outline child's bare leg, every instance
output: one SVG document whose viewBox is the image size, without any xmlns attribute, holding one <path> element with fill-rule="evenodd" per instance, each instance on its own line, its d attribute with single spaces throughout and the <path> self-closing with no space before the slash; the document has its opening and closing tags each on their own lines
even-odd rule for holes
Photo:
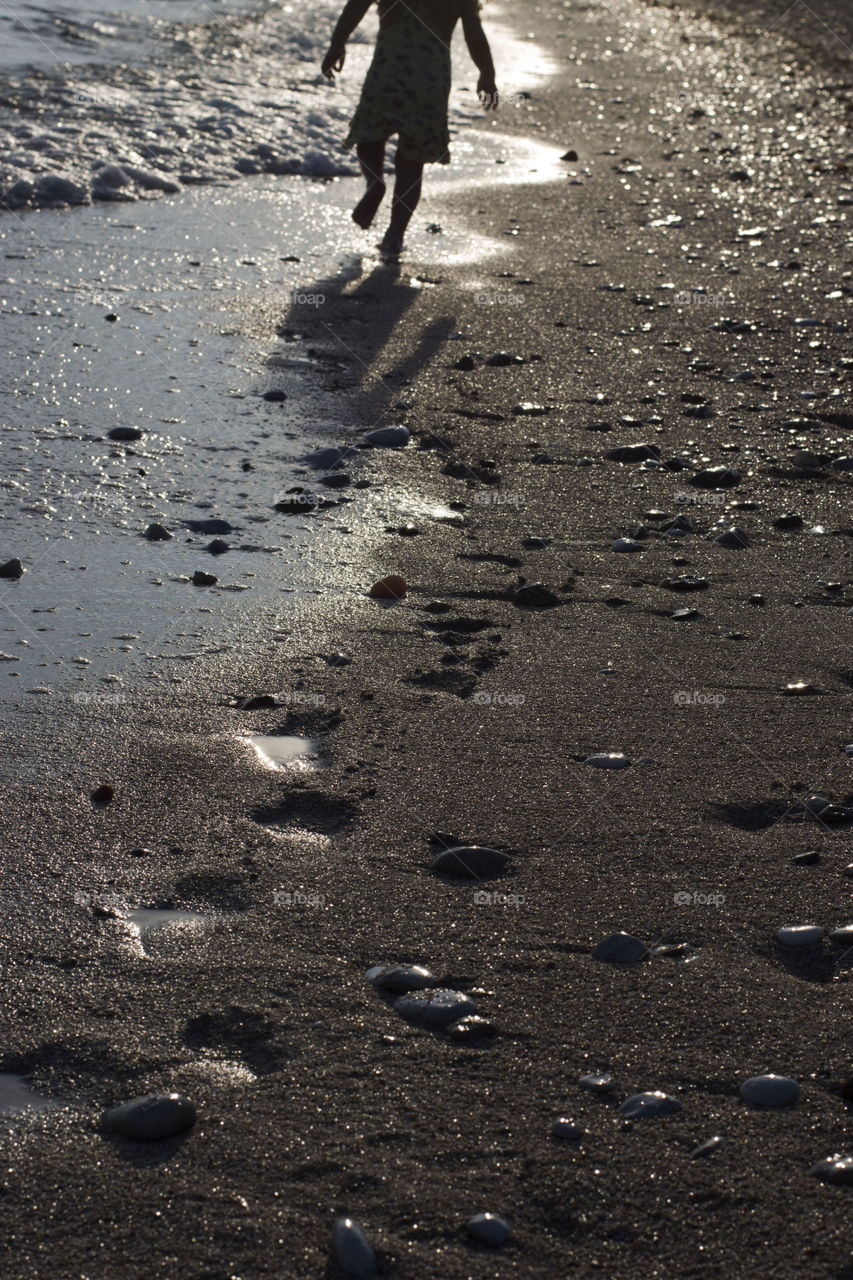
<svg viewBox="0 0 853 1280">
<path fill-rule="evenodd" d="M 362 229 L 369 229 L 385 193 L 385 184 L 383 178 L 383 169 L 385 150 L 385 141 L 357 144 L 357 155 L 367 186 L 365 193 L 352 212 L 352 218 Z"/>
<path fill-rule="evenodd" d="M 423 163 L 407 159 L 398 151 L 395 162 L 395 181 L 390 224 L 382 242 L 382 248 L 389 252 L 396 253 L 401 251 L 406 230 L 419 201 L 421 195 Z"/>
</svg>

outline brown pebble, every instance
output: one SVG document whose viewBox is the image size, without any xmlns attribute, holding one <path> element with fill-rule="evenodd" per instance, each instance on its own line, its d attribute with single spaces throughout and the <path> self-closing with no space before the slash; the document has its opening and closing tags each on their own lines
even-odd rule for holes
<svg viewBox="0 0 853 1280">
<path fill-rule="evenodd" d="M 112 801 L 114 797 L 114 788 L 110 785 L 106 784 L 102 784 L 95 789 L 91 795 L 92 801 L 97 804 L 106 804 Z"/>
<path fill-rule="evenodd" d="M 401 599 L 407 594 L 407 583 L 400 575 L 388 575 L 373 584 L 368 594 L 371 598 L 388 599 Z"/>
</svg>

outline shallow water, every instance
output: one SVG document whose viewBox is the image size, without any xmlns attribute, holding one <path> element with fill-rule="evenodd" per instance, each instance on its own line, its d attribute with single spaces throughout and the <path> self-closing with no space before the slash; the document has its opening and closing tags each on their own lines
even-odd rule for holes
<svg viewBox="0 0 853 1280">
<path fill-rule="evenodd" d="M 4 1118 L 17 1116 L 23 1113 L 42 1111 L 55 1108 L 62 1104 L 31 1089 L 23 1077 L 10 1073 L 0 1073 L 0 1117 Z"/>
</svg>

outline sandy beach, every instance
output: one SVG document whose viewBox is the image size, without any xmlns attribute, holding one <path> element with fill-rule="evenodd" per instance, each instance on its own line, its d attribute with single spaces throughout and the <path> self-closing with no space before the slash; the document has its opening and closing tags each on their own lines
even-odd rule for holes
<svg viewBox="0 0 853 1280">
<path fill-rule="evenodd" d="M 696 15 L 624 1 L 569 7 L 549 2 L 507 13 L 506 82 L 525 44 L 538 55 L 495 121 L 457 118 L 452 172 L 429 175 L 406 255 L 395 269 L 347 222 L 357 180 L 264 172 L 134 204 L 0 213 L 6 365 L 0 563 L 20 556 L 23 576 L 0 581 L 4 800 L 2 1057 L 0 1071 L 4 1275 L 11 1280 L 248 1280 L 345 1276 L 330 1248 L 337 1217 L 360 1223 L 388 1280 L 573 1276 L 673 1280 L 850 1280 L 849 1166 L 820 1163 L 849 1152 L 851 844 L 851 474 L 851 160 L 846 97 L 775 30 L 756 40 Z M 424 966 L 483 1021 L 454 1034 L 399 1009 L 365 974 L 383 964 Z M 105 1131 L 104 1112 L 135 1097 L 174 1092 L 193 1103 L 195 1122 L 168 1140 L 140 1142 Z M 434 858 L 461 844 L 509 855 L 502 874 L 464 880 L 433 869 Z M 770 1072 L 800 1086 L 789 1106 L 750 1106 L 741 1086 Z M 465 1227 L 476 1213 L 500 1215 L 513 1229 L 502 1246 L 482 1244 Z M 622 930 L 643 944 L 629 965 L 600 958 L 599 943 Z M 633 1117 L 625 1102 L 648 1091 L 667 1095 L 662 1115 Z M 367 433 L 397 424 L 411 433 L 406 447 L 369 447 Z M 371 599 L 370 586 L 391 573 L 407 581 L 404 599 Z M 807 924 L 825 931 L 808 945 L 777 930 Z"/>
</svg>

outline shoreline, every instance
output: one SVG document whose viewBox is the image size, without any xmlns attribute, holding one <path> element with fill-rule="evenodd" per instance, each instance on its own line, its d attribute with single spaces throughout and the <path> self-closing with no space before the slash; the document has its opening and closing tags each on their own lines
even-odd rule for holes
<svg viewBox="0 0 853 1280">
<path fill-rule="evenodd" d="M 12 727 L 6 769 L 23 758 L 3 820 L 15 874 L 39 888 L 26 918 L 6 895 L 8 998 L 1 1068 L 69 1106 L 19 1124 L 10 1138 L 5 1195 L 13 1280 L 74 1270 L 94 1280 L 324 1274 L 333 1216 L 352 1214 L 381 1254 L 381 1273 L 404 1280 L 605 1275 L 623 1280 L 654 1270 L 663 1279 L 824 1280 L 847 1267 L 847 1187 L 821 1184 L 811 1166 L 847 1144 L 846 963 L 828 949 L 814 968 L 786 960 L 773 941 L 777 926 L 813 920 L 833 929 L 847 920 L 846 828 L 810 819 L 803 801 L 812 788 L 849 804 L 849 684 L 843 662 L 853 600 L 849 569 L 849 475 L 819 460 L 853 452 L 850 427 L 827 420 L 850 409 L 845 179 L 831 104 L 806 139 L 814 194 L 804 199 L 791 166 L 736 153 L 776 72 L 749 62 L 738 44 L 703 53 L 706 84 L 746 65 L 743 86 L 716 106 L 718 140 L 670 99 L 661 112 L 660 74 L 682 75 L 680 29 L 651 35 L 649 14 L 625 2 L 609 26 L 591 12 L 565 35 L 560 80 L 501 125 L 580 152 L 559 182 L 446 193 L 428 184 L 417 233 L 438 243 L 464 226 L 508 255 L 406 263 L 396 284 L 361 263 L 302 328 L 304 348 L 349 347 L 359 358 L 318 385 L 318 414 L 353 427 L 400 414 L 414 435 L 407 449 L 372 455 L 365 540 L 304 564 L 321 594 L 303 597 L 272 646 L 244 645 L 223 660 L 235 701 L 283 690 L 326 701 L 302 706 L 222 706 L 197 683 L 181 709 L 153 699 L 127 717 L 92 706 Z M 469 1046 L 405 1021 L 364 980 L 370 964 L 416 962 L 473 999 L 498 1036 Z M 186 1138 L 144 1150 L 98 1133 L 101 1109 L 132 1095 L 175 1088 L 194 1098 L 200 1117 Z M 436 849 L 458 839 L 509 852 L 510 872 L 480 887 L 443 880 L 429 870 Z M 797 1078 L 803 1093 L 795 1110 L 752 1112 L 737 1095 L 742 1080 L 768 1070 Z M 686 948 L 625 969 L 595 959 L 594 944 L 615 929 Z M 295 769 L 266 770 L 243 738 L 288 733 L 322 741 Z M 134 939 L 124 908 L 191 910 L 204 922 Z M 680 1099 L 680 1113 L 656 1120 L 627 1121 L 616 1108 L 628 1095 L 658 1088 Z M 479 1210 L 508 1216 L 515 1236 L 499 1253 L 468 1242 L 463 1224 Z M 277 300 L 245 296 L 241 330 L 270 340 L 281 317 Z M 702 466 L 735 463 L 742 481 L 730 491 L 696 490 L 690 481 Z M 647 441 L 682 469 L 608 460 L 612 448 Z M 370 581 L 390 572 L 408 579 L 407 599 L 387 606 L 365 596 Z M 547 611 L 520 608 L 513 593 L 520 577 L 546 584 L 558 601 Z M 786 115 L 775 98 L 762 154 L 772 154 L 799 105 L 792 90 Z M 745 527 L 750 545 L 737 551 L 715 543 L 719 519 Z M 595 751 L 625 751 L 632 765 L 617 773 L 584 764 Z M 666 535 L 653 511 L 694 516 L 697 532 Z M 580 1144 L 556 1142 L 549 1127 L 562 1114 L 585 1130 Z M 598 1097 L 577 1084 L 590 1071 L 613 1074 L 614 1093 Z M 523 20 L 558 44 L 560 9 Z M 45 1230 L 48 1210 L 80 1224 L 73 1242 Z M 708 578 L 707 589 L 682 595 L 661 584 L 682 574 Z M 643 549 L 620 555 L 612 546 L 644 522 Z M 88 790 L 114 779 L 115 802 L 95 810 Z M 715 1132 L 726 1142 L 708 1161 L 689 1154 Z M 797 678 L 814 682 L 814 697 L 780 693 Z M 803 529 L 778 531 L 775 519 L 797 509 Z M 504 349 L 524 363 L 495 367 L 482 361 Z M 814 848 L 818 865 L 791 862 Z M 617 26 L 623 50 L 607 56 Z"/>
</svg>

